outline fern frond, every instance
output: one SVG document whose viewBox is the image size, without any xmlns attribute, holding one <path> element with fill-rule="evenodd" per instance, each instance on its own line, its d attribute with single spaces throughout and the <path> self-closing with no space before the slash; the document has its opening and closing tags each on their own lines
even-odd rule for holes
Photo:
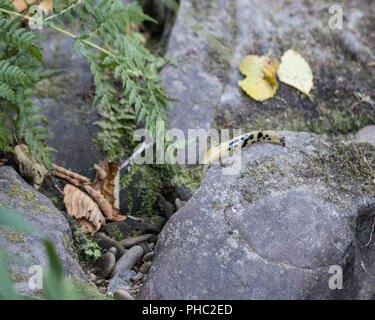
<svg viewBox="0 0 375 320">
<path fill-rule="evenodd" d="M 43 39 L 39 34 L 29 31 L 25 28 L 16 20 L 7 14 L 0 12 L 0 43 L 5 43 L 5 49 L 0 59 L 0 118 L 5 121 L 0 122 L 0 149 L 10 151 L 13 140 L 10 127 L 15 131 L 19 140 L 24 139 L 28 146 L 31 153 L 36 160 L 45 164 L 50 170 L 52 166 L 49 154 L 50 150 L 45 147 L 43 141 L 47 136 L 42 132 L 46 129 L 39 124 L 43 117 L 40 113 L 41 109 L 34 107 L 33 102 L 29 97 L 35 93 L 32 86 L 40 80 L 40 72 L 36 68 L 43 64 L 41 49 L 39 41 Z M 0 0 L 0 8 L 5 8 L 8 10 L 14 10 L 8 1 Z"/>
<path fill-rule="evenodd" d="M 125 7 L 122 0 L 53 0 L 53 15 L 43 17 L 44 27 L 57 30 L 75 39 L 74 50 L 82 54 L 89 62 L 95 85 L 95 96 L 92 104 L 97 104 L 102 119 L 96 123 L 102 129 L 97 139 L 112 159 L 123 157 L 119 150 L 125 141 L 128 145 L 132 145 L 132 132 L 136 125 L 143 124 L 156 138 L 156 122 L 167 120 L 166 111 L 170 106 L 163 90 L 159 85 L 158 70 L 164 59 L 155 56 L 144 46 L 145 38 L 137 30 L 137 26 L 144 21 L 157 22 L 144 13 L 140 5 L 135 1 Z M 27 123 L 27 119 L 38 120 L 38 117 L 27 112 L 32 107 L 25 86 L 32 86 L 38 79 L 38 75 L 35 71 L 35 61 L 42 62 L 41 48 L 38 43 L 40 39 L 38 34 L 25 30 L 15 19 L 10 19 L 6 13 L 0 11 L 0 40 L 4 39 L 9 46 L 15 47 L 17 52 L 0 59 L 0 96 L 8 100 L 13 106 L 17 104 L 17 130 L 19 134 L 23 132 L 33 149 L 37 150 L 38 144 L 45 136 L 38 129 L 32 130 L 33 124 Z M 69 23 L 80 24 L 80 34 L 73 34 L 67 31 L 65 26 Z M 6 0 L 0 0 L 0 7 L 5 4 Z M 20 62 L 25 59 L 25 66 Z"/>
</svg>

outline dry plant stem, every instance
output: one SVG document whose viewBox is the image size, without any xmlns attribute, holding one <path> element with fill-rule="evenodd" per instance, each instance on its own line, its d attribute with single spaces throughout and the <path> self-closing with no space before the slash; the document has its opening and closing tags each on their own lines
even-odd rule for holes
<svg viewBox="0 0 375 320">
<path fill-rule="evenodd" d="M 129 215 L 126 217 L 136 221 L 143 222 L 144 222 L 145 219 L 144 218 L 136 217 Z"/>
<path fill-rule="evenodd" d="M 66 181 L 75 186 L 78 188 L 81 188 L 82 186 L 82 185 L 81 181 L 77 180 L 58 172 L 55 173 L 55 174 L 58 178 L 66 180 Z"/>
<path fill-rule="evenodd" d="M 85 190 L 97 204 L 101 210 L 107 217 L 109 219 L 113 219 L 113 210 L 111 205 L 99 191 L 95 190 L 85 183 L 83 186 L 84 192 Z"/>
<path fill-rule="evenodd" d="M 144 141 L 135 151 L 119 168 L 119 172 L 120 171 L 128 167 L 135 158 L 140 155 L 143 151 L 147 149 L 153 145 L 153 142 L 151 143 L 146 144 Z"/>
<path fill-rule="evenodd" d="M 54 178 L 51 174 L 47 177 L 49 177 L 52 184 L 54 188 L 58 191 L 60 195 L 64 196 L 65 195 L 63 191 L 58 187 Z"/>
<path fill-rule="evenodd" d="M 56 165 L 57 164 L 53 164 L 53 167 L 56 171 L 56 175 L 60 177 L 60 176 L 64 176 L 61 178 L 67 177 L 72 178 L 70 179 L 76 180 L 81 183 L 89 183 L 91 182 L 90 179 L 81 175 L 64 168 Z"/>
</svg>

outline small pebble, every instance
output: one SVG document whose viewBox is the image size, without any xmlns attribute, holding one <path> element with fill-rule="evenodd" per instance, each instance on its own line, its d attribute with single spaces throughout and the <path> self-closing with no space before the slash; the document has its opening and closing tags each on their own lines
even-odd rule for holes
<svg viewBox="0 0 375 320">
<path fill-rule="evenodd" d="M 115 255 L 117 251 L 116 248 L 111 248 L 96 261 L 97 275 L 103 278 L 105 278 L 109 276 L 113 270 L 116 264 L 116 259 Z"/>
<path fill-rule="evenodd" d="M 176 210 L 178 210 L 182 208 L 186 203 L 186 201 L 183 201 L 178 198 L 176 198 L 174 203 L 175 205 Z"/>
<path fill-rule="evenodd" d="M 89 276 L 90 281 L 95 282 L 97 279 L 96 275 L 94 273 L 90 273 Z"/>
<path fill-rule="evenodd" d="M 132 269 L 136 264 L 143 256 L 144 255 L 144 251 L 142 247 L 140 246 L 134 246 L 128 250 L 117 262 L 112 272 L 112 278 L 119 270 L 128 269 Z"/>
<path fill-rule="evenodd" d="M 148 262 L 144 262 L 140 268 L 139 267 L 139 272 L 144 273 L 142 274 L 147 274 L 150 268 L 152 263 L 149 260 Z"/>
<path fill-rule="evenodd" d="M 118 300 L 135 300 L 134 298 L 127 290 L 123 289 L 116 289 L 113 294 L 115 299 Z"/>
<path fill-rule="evenodd" d="M 134 276 L 129 279 L 136 284 L 139 284 L 144 276 L 144 274 L 140 272 L 139 272 Z"/>
<path fill-rule="evenodd" d="M 152 260 L 154 255 L 154 251 L 150 251 L 152 252 L 146 253 L 143 257 L 143 261 L 146 261 L 144 262 Z"/>
</svg>

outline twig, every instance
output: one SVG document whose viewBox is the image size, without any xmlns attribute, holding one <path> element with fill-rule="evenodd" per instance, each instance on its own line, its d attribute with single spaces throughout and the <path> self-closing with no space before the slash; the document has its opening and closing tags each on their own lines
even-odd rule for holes
<svg viewBox="0 0 375 320">
<path fill-rule="evenodd" d="M 374 218 L 374 222 L 373 220 L 372 228 L 369 241 L 368 241 L 364 247 L 367 247 L 371 242 L 375 226 L 375 216 Z"/>
<path fill-rule="evenodd" d="M 59 193 L 61 195 L 64 197 L 65 196 L 64 192 L 60 189 L 56 183 L 56 182 L 52 175 L 50 173 L 49 177 L 53 186 Z"/>
<path fill-rule="evenodd" d="M 142 222 L 144 222 L 144 218 L 136 217 L 129 215 L 127 217 L 132 220 Z"/>
<path fill-rule="evenodd" d="M 119 172 L 120 171 L 128 167 L 135 158 L 140 155 L 143 151 L 147 149 L 154 144 L 153 143 L 153 142 L 147 144 L 144 142 L 142 142 L 142 143 L 128 159 L 123 163 L 121 165 L 119 168 Z"/>
<path fill-rule="evenodd" d="M 53 164 L 53 167 L 56 171 L 56 175 L 59 176 L 58 174 L 63 175 L 61 176 L 67 176 L 71 178 L 75 179 L 82 183 L 89 183 L 91 182 L 90 179 L 72 171 L 56 165 L 57 164 Z M 65 177 L 61 177 L 63 178 Z"/>
<path fill-rule="evenodd" d="M 119 242 L 125 249 L 127 249 L 134 246 L 138 244 L 149 240 L 153 238 L 154 236 L 151 234 L 144 234 L 144 235 L 133 237 L 128 238 L 124 239 Z"/>
</svg>

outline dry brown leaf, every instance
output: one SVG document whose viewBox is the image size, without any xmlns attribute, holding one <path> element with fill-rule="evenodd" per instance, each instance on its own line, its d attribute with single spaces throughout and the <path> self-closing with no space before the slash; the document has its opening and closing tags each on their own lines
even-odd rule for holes
<svg viewBox="0 0 375 320">
<path fill-rule="evenodd" d="M 15 159 L 19 166 L 19 170 L 22 176 L 29 178 L 32 180 L 34 188 L 39 189 L 43 182 L 46 175 L 47 175 L 48 171 L 43 165 L 36 162 L 30 155 L 27 145 L 23 144 L 19 144 L 14 147 Z"/>
<path fill-rule="evenodd" d="M 53 168 L 55 169 L 55 175 L 58 177 L 66 180 L 77 187 L 81 188 L 83 184 L 86 184 L 91 182 L 89 178 L 86 177 L 72 171 L 59 166 L 53 164 Z"/>
<path fill-rule="evenodd" d="M 119 215 L 119 167 L 117 163 L 107 160 L 103 160 L 99 165 L 95 165 L 95 167 L 97 174 L 93 182 L 90 186 L 93 190 L 91 190 L 85 186 L 85 190 L 95 199 L 102 210 L 110 220 L 111 219 L 118 221 L 126 220 L 124 219 L 127 217 Z M 99 192 L 99 194 L 94 192 L 93 191 Z M 110 205 L 111 211 L 109 208 Z"/>
<path fill-rule="evenodd" d="M 88 185 L 84 185 L 83 188 L 91 197 L 97 204 L 101 210 L 106 216 L 109 219 L 113 220 L 114 218 L 114 211 L 112 206 L 106 198 L 98 191 L 94 189 Z"/>
<path fill-rule="evenodd" d="M 4 165 L 8 164 L 8 160 L 5 158 L 1 158 L 0 161 L 0 166 L 4 166 Z"/>
<path fill-rule="evenodd" d="M 103 215 L 98 206 L 92 198 L 83 191 L 76 187 L 70 184 L 66 184 L 64 188 L 64 201 L 67 212 L 70 216 L 76 219 L 81 228 L 82 232 L 86 233 L 90 233 L 92 235 L 99 230 L 101 226 L 105 224 L 105 219 Z"/>
</svg>

